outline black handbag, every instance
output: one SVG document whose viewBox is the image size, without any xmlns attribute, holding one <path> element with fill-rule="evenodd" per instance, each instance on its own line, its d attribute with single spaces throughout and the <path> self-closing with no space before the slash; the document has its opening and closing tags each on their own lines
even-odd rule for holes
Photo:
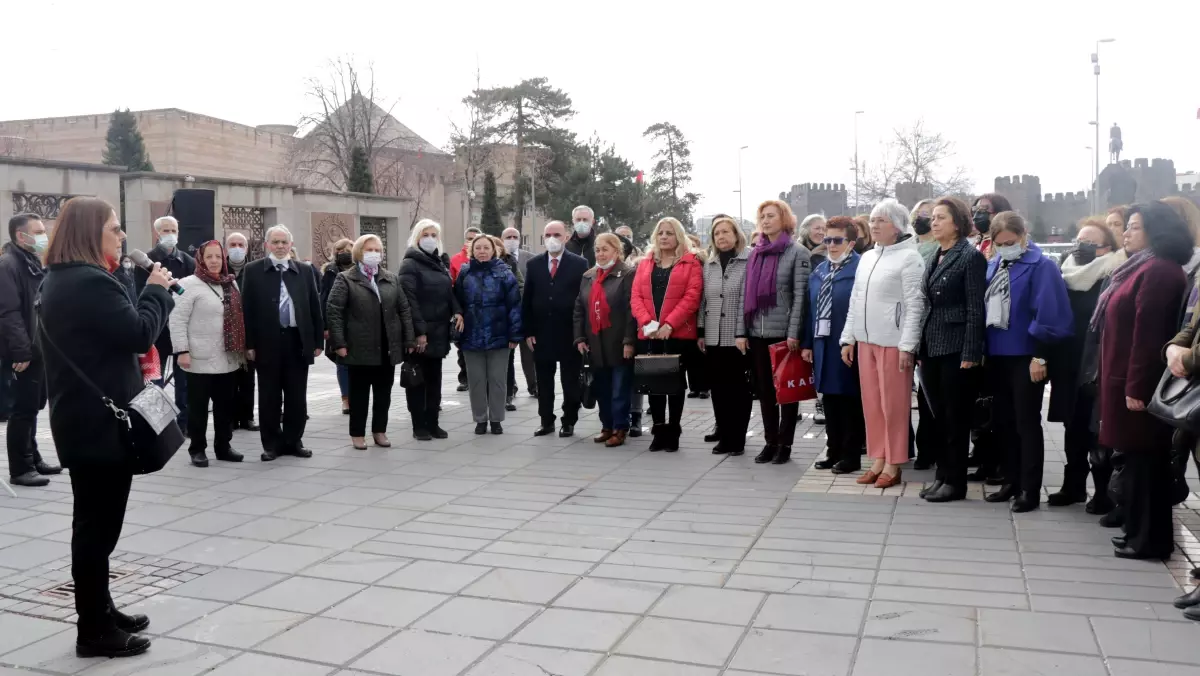
<svg viewBox="0 0 1200 676">
<path fill-rule="evenodd" d="M 176 421 L 179 410 L 161 387 L 152 383 L 145 384 L 145 388 L 123 406 L 119 406 L 100 389 L 53 341 L 39 321 L 40 334 L 79 378 L 88 387 L 100 398 L 102 404 L 109 409 L 118 422 L 118 428 L 122 443 L 129 453 L 131 470 L 134 474 L 149 474 L 162 470 L 185 442 L 185 438 Z M 164 381 L 164 386 L 175 375 L 173 371 Z"/>
<path fill-rule="evenodd" d="M 403 388 L 410 388 L 422 386 L 424 382 L 423 372 L 419 365 L 411 361 L 406 360 L 402 363 L 400 371 L 400 383 Z"/>
<path fill-rule="evenodd" d="M 633 378 L 635 391 L 645 395 L 682 395 L 685 390 L 684 374 L 680 355 L 645 354 L 636 356 L 634 360 L 634 374 Z"/>
<path fill-rule="evenodd" d="M 581 404 L 584 409 L 594 409 L 597 404 L 597 399 L 594 384 L 594 375 L 589 360 L 585 355 L 579 377 L 580 379 Z"/>
<path fill-rule="evenodd" d="M 1169 370 L 1165 370 L 1147 408 L 1151 415 L 1175 428 L 1187 430 L 1194 433 L 1200 432 L 1200 387 L 1197 387 L 1197 378 L 1177 378 Z"/>
</svg>

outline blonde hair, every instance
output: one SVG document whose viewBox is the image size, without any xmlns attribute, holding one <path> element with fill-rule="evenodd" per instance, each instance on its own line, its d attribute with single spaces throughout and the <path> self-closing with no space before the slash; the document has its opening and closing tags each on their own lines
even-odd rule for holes
<svg viewBox="0 0 1200 676">
<path fill-rule="evenodd" d="M 361 236 L 353 243 L 351 253 L 354 261 L 359 262 L 363 261 L 363 251 L 367 243 L 371 241 L 377 242 L 382 251 L 383 245 L 382 241 L 377 235 L 368 233 Z"/>
<path fill-rule="evenodd" d="M 492 236 L 480 233 L 470 242 L 469 253 L 470 260 L 477 260 L 475 256 L 475 250 L 478 244 L 482 241 L 486 242 L 492 247 L 492 258 L 500 259 L 500 252 L 504 250 L 502 242 L 498 244 L 499 240 Z"/>
<path fill-rule="evenodd" d="M 600 244 L 604 243 L 614 248 L 616 252 L 616 262 L 624 262 L 624 244 L 618 236 L 610 232 L 598 234 L 594 244 L 594 248 L 599 247 Z"/>
<path fill-rule="evenodd" d="M 710 227 L 710 233 L 708 251 L 708 257 L 710 260 L 718 255 L 715 242 L 715 236 L 717 227 L 723 224 L 729 224 L 735 235 L 735 244 L 734 251 L 735 255 L 739 254 L 745 249 L 747 242 L 746 237 L 744 232 L 731 217 L 721 217 L 714 219 Z"/>
<path fill-rule="evenodd" d="M 419 248 L 419 242 L 424 231 L 431 228 L 435 231 L 437 239 L 439 252 L 443 249 L 441 225 L 431 219 L 422 219 L 415 224 L 410 232 L 407 244 L 408 248 Z"/>
<path fill-rule="evenodd" d="M 670 228 L 673 232 L 677 241 L 675 253 L 676 261 L 691 250 L 691 245 L 688 234 L 679 220 L 672 217 L 665 217 L 658 221 L 651 235 L 651 243 L 650 254 L 655 262 L 661 262 L 661 252 L 658 242 L 658 236 L 663 227 Z"/>
<path fill-rule="evenodd" d="M 356 242 L 346 238 L 342 238 L 334 242 L 332 249 L 334 253 L 350 250 L 352 251 Z"/>
</svg>

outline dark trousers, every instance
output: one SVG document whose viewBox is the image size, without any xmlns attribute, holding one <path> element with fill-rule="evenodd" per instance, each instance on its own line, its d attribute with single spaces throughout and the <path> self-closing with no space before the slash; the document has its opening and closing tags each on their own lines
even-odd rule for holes
<svg viewBox="0 0 1200 676">
<path fill-rule="evenodd" d="M 1173 533 L 1171 492 L 1169 488 L 1172 478 L 1172 471 L 1169 450 L 1164 448 L 1160 450 L 1128 452 L 1124 453 L 1124 467 L 1122 473 L 1122 505 L 1125 515 L 1124 527 L 1128 547 L 1143 556 L 1155 558 L 1166 558 L 1173 550 Z"/>
<path fill-rule="evenodd" d="M 458 375 L 458 381 L 460 385 L 466 385 L 468 381 L 466 370 L 465 356 L 462 349 L 460 348 L 456 350 L 457 352 L 457 362 L 459 370 Z"/>
<path fill-rule="evenodd" d="M 11 377 L 9 393 L 13 396 L 6 433 L 6 442 L 10 477 L 16 477 L 35 470 L 36 464 L 41 461 L 35 437 L 38 412 L 47 404 L 44 365 L 39 359 L 34 359 L 21 374 L 12 371 L 12 362 L 7 360 L 0 362 L 0 378 Z"/>
<path fill-rule="evenodd" d="M 538 392 L 538 409 L 542 425 L 551 426 L 555 421 L 555 376 L 557 371 L 563 389 L 562 424 L 573 425 L 577 422 L 581 401 L 580 374 L 582 366 L 582 357 L 572 346 L 558 360 L 543 358 L 536 358 L 536 373 Z"/>
<path fill-rule="evenodd" d="M 269 360 L 263 360 L 263 350 L 260 349 L 256 366 L 258 374 L 259 396 L 260 436 L 264 450 L 285 453 L 296 450 L 300 447 L 306 424 L 307 412 L 306 394 L 309 364 L 302 353 L 302 344 L 298 329 L 282 329 L 278 349 Z"/>
<path fill-rule="evenodd" d="M 989 380 L 993 387 L 993 411 L 994 426 L 1001 451 L 1005 478 L 1022 491 L 1038 495 L 1042 486 L 1044 455 L 1044 441 L 1041 419 L 1045 382 L 1033 383 L 1029 371 L 1031 356 L 1001 356 L 989 358 L 987 369 Z"/>
<path fill-rule="evenodd" d="M 114 626 L 108 612 L 111 599 L 108 586 L 109 560 L 121 534 L 132 478 L 130 472 L 93 467 L 88 468 L 73 468 L 69 475 L 74 499 L 71 547 L 72 557 L 71 572 L 75 587 L 75 604 L 78 615 L 78 631 L 81 636 L 94 636 Z"/>
<path fill-rule="evenodd" d="M 537 382 L 536 362 L 533 352 L 529 347 L 526 341 L 522 340 L 520 343 L 520 357 L 522 369 L 525 378 L 527 390 L 530 394 L 534 394 L 538 391 Z"/>
<path fill-rule="evenodd" d="M 799 403 L 778 405 L 777 403 L 769 352 L 770 345 L 783 341 L 782 338 L 749 338 L 749 353 L 751 361 L 751 373 L 754 390 L 758 396 L 763 423 L 764 439 L 766 444 L 790 447 L 793 443 L 799 408 Z"/>
<path fill-rule="evenodd" d="M 180 412 L 177 418 L 178 425 L 184 430 L 188 429 L 188 389 L 187 374 L 178 366 L 178 356 L 171 355 L 160 349 L 159 356 L 160 373 L 164 377 L 156 382 L 160 387 L 164 386 L 167 375 L 166 368 L 167 360 L 171 360 L 173 376 L 171 382 L 174 388 L 174 401 Z"/>
<path fill-rule="evenodd" d="M 709 392 L 711 387 L 709 375 L 706 370 L 707 365 L 706 360 L 698 348 L 685 356 L 684 364 L 689 390 L 694 393 Z"/>
<path fill-rule="evenodd" d="M 628 431 L 630 424 L 630 410 L 632 395 L 632 382 L 633 368 L 630 362 L 623 363 L 607 368 L 593 368 L 593 386 L 595 390 L 599 417 L 603 429 Z"/>
<path fill-rule="evenodd" d="M 212 402 L 214 425 L 214 449 L 219 453 L 229 450 L 231 446 L 235 406 L 235 398 L 237 371 L 223 374 L 188 374 L 189 386 L 188 392 L 190 413 L 187 430 L 190 441 L 189 454 L 204 453 L 207 447 L 206 436 L 208 417 L 209 401 Z"/>
<path fill-rule="evenodd" d="M 10 415 L 12 407 L 12 392 L 13 372 L 11 369 L 11 362 L 4 361 L 0 363 L 3 367 L 0 371 L 0 421 Z"/>
<path fill-rule="evenodd" d="M 744 448 L 751 411 L 752 403 L 748 378 L 749 358 L 734 346 L 707 346 L 705 362 L 711 385 L 713 411 L 716 425 L 721 435 L 720 445 L 723 449 L 736 450 Z"/>
<path fill-rule="evenodd" d="M 865 422 L 860 394 L 845 395 L 823 394 L 826 420 L 827 446 L 828 446 L 827 459 L 833 462 L 843 462 L 848 465 L 861 465 L 861 450 L 865 443 Z"/>
<path fill-rule="evenodd" d="M 254 419 L 255 383 L 255 372 L 253 368 L 241 368 L 234 372 L 235 376 L 235 401 L 234 424 L 246 428 Z"/>
<path fill-rule="evenodd" d="M 392 392 L 395 376 L 395 366 L 394 365 L 362 366 L 348 365 L 350 410 L 349 421 L 349 436 L 354 437 L 364 437 L 368 405 L 372 390 L 374 395 L 371 428 L 372 434 L 381 434 L 386 432 Z"/>
<path fill-rule="evenodd" d="M 1082 387 L 1077 392 L 1072 418 L 1064 423 L 1064 448 L 1066 459 L 1062 491 L 1079 495 L 1085 495 L 1087 490 L 1087 477 L 1091 470 L 1097 495 L 1105 495 L 1111 468 L 1105 463 L 1097 463 L 1096 467 L 1091 466 L 1090 457 L 1097 448 L 1097 436 L 1091 427 L 1095 398 L 1091 387 Z"/>
<path fill-rule="evenodd" d="M 407 358 L 420 369 L 422 374 L 422 385 L 405 389 L 406 400 L 414 430 L 430 431 L 437 426 L 439 418 L 439 408 L 441 400 L 443 357 L 428 357 L 415 352 Z"/>
<path fill-rule="evenodd" d="M 928 394 L 923 386 L 919 385 L 917 390 L 918 408 L 918 422 L 915 432 L 914 440 L 916 449 L 916 458 L 935 462 L 939 452 L 940 444 L 934 416 L 930 407 Z"/>
<path fill-rule="evenodd" d="M 926 446 L 921 453 L 931 453 L 930 459 L 937 463 L 935 478 L 954 487 L 965 487 L 967 482 L 971 419 L 975 398 L 976 369 L 961 369 L 961 354 L 923 358 L 920 366 L 923 391 L 922 401 L 927 400 L 928 415 L 921 413 L 920 427 L 930 429 Z M 1026 379 L 1028 380 L 1028 362 L 1026 362 Z"/>
</svg>

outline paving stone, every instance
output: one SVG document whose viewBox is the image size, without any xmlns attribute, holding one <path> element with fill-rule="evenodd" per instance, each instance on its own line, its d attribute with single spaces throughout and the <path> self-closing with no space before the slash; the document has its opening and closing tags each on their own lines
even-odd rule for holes
<svg viewBox="0 0 1200 676">
<path fill-rule="evenodd" d="M 310 521 L 300 520 L 295 513 L 308 505 L 301 505 L 300 507 L 288 511 L 288 515 L 293 518 L 255 517 L 244 515 L 231 515 L 236 517 L 250 520 L 238 526 L 231 528 L 222 534 L 226 536 L 273 542 L 281 541 L 295 534 L 313 527 L 314 523 Z M 221 514 L 218 512 L 210 512 L 210 514 Z M 177 523 L 170 526 L 176 527 Z"/>
<path fill-rule="evenodd" d="M 983 647 L 979 649 L 980 665 L 980 676 L 1028 676 L 1032 674 L 1060 674 L 1074 676 L 1107 676 L 1104 661 L 1098 657 Z M 1136 676 L 1154 676 L 1141 670 Z M 1186 676 L 1175 671 L 1174 676 Z M 1120 676 L 1118 672 L 1114 670 L 1114 676 Z"/>
<path fill-rule="evenodd" d="M 271 609 L 239 605 L 230 605 L 198 619 L 172 632 L 172 637 L 191 641 L 243 648 L 249 648 L 291 627 L 304 619 L 303 615 Z"/>
<path fill-rule="evenodd" d="M 377 582 L 382 586 L 447 593 L 456 593 L 489 571 L 487 567 L 425 561 L 417 561 Z"/>
<path fill-rule="evenodd" d="M 76 632 L 69 629 L 69 625 L 64 625 L 64 630 L 4 655 L 1 659 L 4 663 L 16 666 L 56 673 L 73 674 L 100 663 L 105 662 L 106 658 L 78 658 L 75 653 Z M 27 672 L 11 672 L 0 667 L 0 676 Z"/>
<path fill-rule="evenodd" d="M 603 656 L 599 654 L 569 650 L 537 647 L 505 643 L 468 672 L 465 676 L 544 676 L 551 674 L 558 676 L 586 676 Z"/>
<path fill-rule="evenodd" d="M 975 647 L 946 644 L 915 643 L 866 638 L 859 647 L 852 676 L 960 676 L 973 673 L 975 668 Z"/>
<path fill-rule="evenodd" d="M 1177 664 L 1170 664 L 1122 659 L 1109 659 L 1108 663 L 1112 676 L 1200 676 L 1200 667 Z"/>
<path fill-rule="evenodd" d="M 651 611 L 650 615 L 706 622 L 745 625 L 750 622 L 763 600 L 764 594 L 754 592 L 704 587 L 680 586 L 672 586 Z"/>
<path fill-rule="evenodd" d="M 214 612 L 225 606 L 224 602 L 182 597 L 171 594 L 158 594 L 121 609 L 128 614 L 145 614 L 153 619 L 148 633 L 164 635 L 199 618 Z"/>
<path fill-rule="evenodd" d="M 350 598 L 323 612 L 323 616 L 360 622 L 403 628 L 450 598 L 444 595 L 379 587 L 370 587 Z"/>
<path fill-rule="evenodd" d="M 293 577 L 241 600 L 243 604 L 272 608 L 308 614 L 317 613 L 364 589 L 363 585 L 359 584 L 305 577 Z"/>
<path fill-rule="evenodd" d="M 772 594 L 767 599 L 754 622 L 755 628 L 826 632 L 858 635 L 867 602 L 859 600 Z"/>
<path fill-rule="evenodd" d="M 619 655 L 615 655 L 608 658 L 594 676 L 717 676 L 719 670 L 714 668 L 629 657 Z M 536 676 L 545 676 L 540 674 Z"/>
<path fill-rule="evenodd" d="M 900 603 L 884 601 L 874 601 L 869 607 L 863 635 L 893 640 L 901 639 L 908 640 L 974 644 L 977 639 L 976 609 L 966 607 Z"/>
<path fill-rule="evenodd" d="M 222 568 L 172 589 L 172 595 L 228 602 L 237 601 L 251 594 L 283 580 L 285 576 L 281 574 L 228 568 Z"/>
<path fill-rule="evenodd" d="M 538 606 L 498 600 L 459 597 L 452 599 L 427 615 L 413 626 L 418 629 L 491 639 L 503 639 L 542 609 Z"/>
<path fill-rule="evenodd" d="M 164 526 L 169 529 L 211 535 L 216 535 L 245 524 L 255 519 L 257 517 L 222 512 L 206 511 L 172 521 Z"/>
<path fill-rule="evenodd" d="M 232 562 L 232 566 L 240 568 L 285 573 L 295 573 L 335 554 L 335 550 L 331 549 L 276 543 L 236 561 Z"/>
<path fill-rule="evenodd" d="M 581 580 L 553 603 L 557 606 L 594 610 L 643 614 L 661 595 L 668 585 L 633 581 L 585 578 Z"/>
<path fill-rule="evenodd" d="M 548 603 L 578 579 L 574 576 L 510 569 L 495 569 L 462 591 L 466 595 L 543 604 Z"/>
<path fill-rule="evenodd" d="M 1022 648 L 1086 654 L 1100 654 L 1086 617 L 1045 613 L 999 610 L 985 608 L 980 610 L 979 621 L 983 646 Z"/>
<path fill-rule="evenodd" d="M 1194 647 L 1200 644 L 1200 627 L 1193 623 L 1180 623 L 1108 618 L 1093 618 L 1091 622 L 1104 655 L 1110 658 L 1127 658 L 1164 661 L 1200 665 L 1200 653 Z"/>
<path fill-rule="evenodd" d="M 743 632 L 743 628 L 731 626 L 671 619 L 647 617 L 620 643 L 615 652 L 627 655 L 720 666 L 725 663 Z"/>
<path fill-rule="evenodd" d="M 382 533 L 382 530 L 332 524 L 320 524 L 284 540 L 283 543 L 338 549 L 347 549 Z"/>
<path fill-rule="evenodd" d="M 308 576 L 337 580 L 370 584 L 376 582 L 409 563 L 408 559 L 354 551 L 346 551 L 303 570 L 301 574 Z"/>
<path fill-rule="evenodd" d="M 171 551 L 169 555 L 172 559 L 198 564 L 222 566 L 250 555 L 267 547 L 269 543 L 221 536 L 211 536 L 196 541 Z"/>
<path fill-rule="evenodd" d="M 989 591 L 1020 594 L 1026 593 L 1026 584 L 1024 580 L 1012 578 L 992 577 L 977 575 L 956 575 L 941 573 L 927 573 L 908 571 L 895 571 L 885 570 L 879 572 L 876 583 L 882 585 L 895 585 L 941 589 L 959 589 L 971 591 Z"/>
<path fill-rule="evenodd" d="M 333 671 L 334 667 L 326 666 L 252 653 L 245 653 L 233 659 L 223 663 L 205 676 L 262 676 L 266 674 L 286 674 L 286 676 L 325 676 Z"/>
<path fill-rule="evenodd" d="M 603 651 L 609 650 L 617 641 L 637 620 L 637 616 L 620 614 L 557 608 L 551 608 L 544 612 L 518 632 L 511 640 L 515 642 L 554 647 Z"/>
<path fill-rule="evenodd" d="M 87 676 L 129 676 L 133 674 L 140 676 L 197 676 L 205 673 L 236 655 L 238 651 L 228 648 L 163 638 L 154 639 L 151 649 L 141 655 L 126 658 L 106 660 L 89 668 L 83 673 Z"/>
<path fill-rule="evenodd" d="M 257 650 L 301 659 L 340 665 L 345 664 L 392 634 L 391 628 L 320 617 L 314 617 L 257 646 Z"/>
<path fill-rule="evenodd" d="M 738 648 L 730 664 L 732 668 L 796 676 L 844 676 L 848 673 L 857 642 L 857 638 L 779 631 L 751 628 Z"/>
<path fill-rule="evenodd" d="M 1028 608 L 1028 597 L 1024 595 L 987 592 L 977 592 L 894 586 L 876 586 L 874 594 L 875 599 L 883 600 L 1001 608 L 1024 610 Z"/>
<path fill-rule="evenodd" d="M 464 637 L 448 636 L 415 630 L 408 630 L 397 635 L 353 663 L 352 667 L 397 676 L 455 676 L 493 646 L 493 642 Z"/>
</svg>

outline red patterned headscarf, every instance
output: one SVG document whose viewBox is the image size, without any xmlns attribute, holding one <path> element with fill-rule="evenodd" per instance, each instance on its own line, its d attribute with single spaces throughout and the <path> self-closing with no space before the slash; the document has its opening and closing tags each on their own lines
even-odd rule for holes
<svg viewBox="0 0 1200 676">
<path fill-rule="evenodd" d="M 195 252 L 195 275 L 204 282 L 221 286 L 223 294 L 223 326 L 224 346 L 226 351 L 242 354 L 245 350 L 245 334 L 242 301 L 236 282 L 236 277 L 229 273 L 224 249 L 220 242 L 213 239 L 200 245 Z M 204 251 L 209 247 L 215 245 L 220 249 L 222 262 L 221 272 L 215 275 L 209 271 L 203 260 Z"/>
</svg>

